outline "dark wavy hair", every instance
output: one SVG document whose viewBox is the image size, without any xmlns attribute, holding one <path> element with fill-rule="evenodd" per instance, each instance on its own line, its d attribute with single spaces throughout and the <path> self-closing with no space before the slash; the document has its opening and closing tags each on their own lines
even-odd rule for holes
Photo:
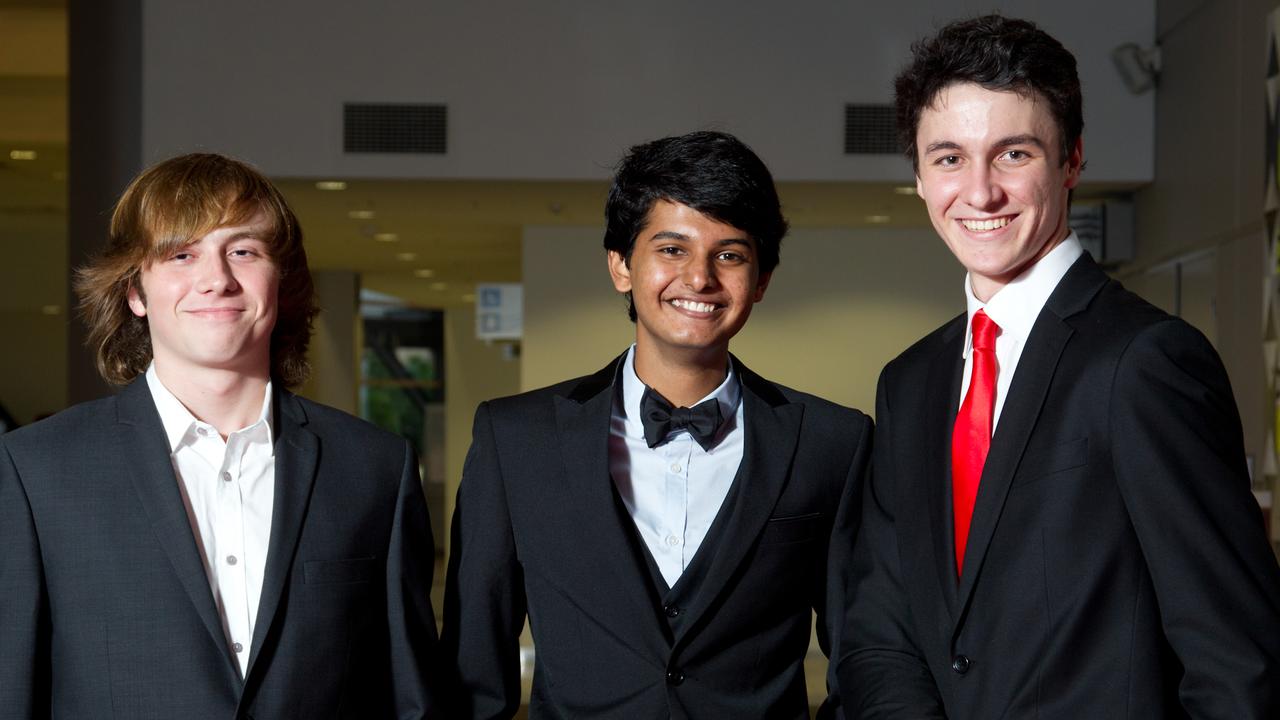
<svg viewBox="0 0 1280 720">
<path fill-rule="evenodd" d="M 649 213 L 656 201 L 664 200 L 689 206 L 715 220 L 743 231 L 755 242 L 761 274 L 771 272 L 779 263 L 780 244 L 788 229 L 770 172 L 757 155 L 745 144 L 730 134 L 712 131 L 699 131 L 649 142 L 631 147 L 618 167 L 605 208 L 606 228 L 603 243 L 606 250 L 617 252 L 629 262 L 637 238 L 647 222 Z M 628 292 L 628 313 L 633 322 L 636 314 Z"/>
<path fill-rule="evenodd" d="M 1061 163 L 1067 162 L 1083 130 L 1082 94 L 1075 58 L 1062 44 L 1031 22 L 992 14 L 948 24 L 931 37 L 919 41 L 912 45 L 912 61 L 894 80 L 897 123 L 901 146 L 918 171 L 916 137 L 922 111 L 933 104 L 941 90 L 958 83 L 975 83 L 989 90 L 1010 91 L 1042 99 L 1047 102 L 1059 131 Z"/>
<path fill-rule="evenodd" d="M 116 385 L 125 384 L 146 370 L 153 357 L 147 320 L 130 311 L 127 301 L 130 289 L 140 289 L 141 269 L 219 227 L 244 223 L 262 212 L 273 229 L 267 240 L 270 255 L 280 274 L 276 323 L 271 338 L 271 376 L 286 387 L 295 387 L 304 381 L 310 371 L 306 356 L 317 306 L 298 221 L 279 191 L 263 175 L 245 163 L 218 154 L 189 154 L 166 160 L 142 172 L 125 190 L 113 212 L 106 246 L 89 264 L 76 270 L 74 282 L 79 314 L 88 327 L 87 343 L 95 352 L 97 367 L 104 380 Z"/>
</svg>

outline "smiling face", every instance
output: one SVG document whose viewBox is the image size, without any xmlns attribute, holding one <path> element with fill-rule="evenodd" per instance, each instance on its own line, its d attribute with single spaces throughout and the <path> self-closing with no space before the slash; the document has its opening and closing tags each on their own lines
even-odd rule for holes
<svg viewBox="0 0 1280 720">
<path fill-rule="evenodd" d="M 271 336 L 276 322 L 279 272 L 268 252 L 272 226 L 262 212 L 243 224 L 217 228 L 143 268 L 139 288 L 129 290 L 128 301 L 132 313 L 147 320 L 157 370 L 171 377 L 204 369 L 233 370 L 242 374 L 264 377 L 269 373 Z"/>
<path fill-rule="evenodd" d="M 962 265 L 969 271 L 973 293 L 984 302 L 1064 240 L 1068 236 L 1067 217 L 1069 191 L 1078 183 L 1082 159 L 1081 141 L 1066 159 L 1059 157 L 1059 132 L 1047 103 L 1012 91 L 993 91 L 972 83 L 959 83 L 943 89 L 921 115 L 917 136 L 918 159 L 917 192 L 926 204 L 933 226 Z"/>
<path fill-rule="evenodd" d="M 760 274 L 755 244 L 744 232 L 682 204 L 661 200 L 654 203 L 636 240 L 629 261 L 616 251 L 608 252 L 609 268 L 616 290 L 631 293 L 637 319 L 637 353 L 654 354 L 671 362 L 719 363 L 723 368 L 730 339 L 745 325 L 754 304 L 763 298 L 770 274 Z"/>
</svg>

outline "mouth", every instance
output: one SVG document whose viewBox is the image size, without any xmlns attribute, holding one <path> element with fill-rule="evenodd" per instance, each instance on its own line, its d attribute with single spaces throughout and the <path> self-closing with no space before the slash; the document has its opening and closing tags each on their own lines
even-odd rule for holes
<svg viewBox="0 0 1280 720">
<path fill-rule="evenodd" d="M 213 319 L 221 319 L 235 317 L 244 311 L 238 308 L 207 308 L 187 311 L 197 317 Z"/>
<path fill-rule="evenodd" d="M 1003 216 L 998 218 L 976 219 L 960 219 L 959 222 L 966 230 L 977 233 L 990 232 L 1004 228 L 1013 220 L 1015 216 Z"/>
<path fill-rule="evenodd" d="M 717 304 L 694 301 L 681 298 L 675 298 L 667 301 L 667 302 L 676 308 L 696 313 L 711 313 L 723 306 Z"/>
</svg>

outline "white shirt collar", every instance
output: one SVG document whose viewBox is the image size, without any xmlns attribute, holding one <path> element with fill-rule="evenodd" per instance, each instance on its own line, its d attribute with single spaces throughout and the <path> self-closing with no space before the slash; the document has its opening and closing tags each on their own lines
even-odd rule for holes
<svg viewBox="0 0 1280 720">
<path fill-rule="evenodd" d="M 1013 335 L 1023 339 L 1027 338 L 1042 308 L 1065 274 L 1084 251 L 1073 230 L 1059 245 L 1001 289 L 986 304 L 976 298 L 972 290 L 969 275 L 965 275 L 964 290 L 967 302 L 968 321 L 964 351 L 965 358 L 970 353 L 972 340 L 972 317 L 979 310 L 984 310 L 1000 329 L 1001 335 Z"/>
<path fill-rule="evenodd" d="M 647 386 L 638 378 L 634 366 L 635 344 L 629 349 L 621 370 L 622 388 L 622 407 L 626 420 L 626 434 L 633 437 L 644 438 L 644 433 L 640 410 L 641 399 Z M 719 402 L 722 418 L 732 418 L 737 411 L 741 396 L 741 388 L 731 361 L 724 381 L 713 391 L 698 401 L 698 403 L 714 398 Z"/>
<path fill-rule="evenodd" d="M 212 427 L 194 417 L 190 412 L 168 389 L 159 378 L 153 360 L 145 374 L 147 383 L 164 428 L 171 452 L 175 452 L 193 429 L 201 426 Z M 273 443 L 272 382 L 268 380 L 265 390 L 262 409 L 256 422 L 235 432 L 241 432 L 263 426 L 266 434 L 265 440 L 269 444 Z"/>
</svg>

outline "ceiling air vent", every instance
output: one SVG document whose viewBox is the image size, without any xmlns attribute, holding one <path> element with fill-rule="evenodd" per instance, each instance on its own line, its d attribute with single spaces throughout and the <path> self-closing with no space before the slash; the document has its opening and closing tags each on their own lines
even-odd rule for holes
<svg viewBox="0 0 1280 720">
<path fill-rule="evenodd" d="M 844 154 L 898 154 L 901 150 L 898 143 L 896 128 L 895 111 L 893 105 L 847 104 L 845 108 L 844 143 Z"/>
<path fill-rule="evenodd" d="M 345 103 L 343 110 L 343 147 L 345 153 L 397 153 L 442 154 L 446 153 L 447 123 L 447 105 L 441 104 Z"/>
</svg>

